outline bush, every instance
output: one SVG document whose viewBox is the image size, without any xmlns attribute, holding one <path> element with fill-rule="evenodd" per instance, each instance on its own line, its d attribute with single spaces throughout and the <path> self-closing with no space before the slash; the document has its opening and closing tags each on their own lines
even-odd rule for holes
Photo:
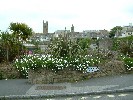
<svg viewBox="0 0 133 100">
<path fill-rule="evenodd" d="M 133 58 L 125 57 L 124 60 L 125 66 L 127 71 L 129 71 L 133 70 Z"/>
<path fill-rule="evenodd" d="M 36 70 L 45 68 L 46 69 L 51 70 L 55 72 L 58 72 L 60 70 L 64 70 L 62 69 L 69 68 L 71 70 L 77 70 L 83 72 L 83 73 L 86 72 L 86 68 L 89 66 L 92 66 L 97 64 L 100 60 L 101 59 L 92 59 L 88 58 L 88 56 L 83 57 L 82 55 L 80 58 L 73 58 L 75 57 L 71 58 L 73 57 L 70 58 L 66 57 L 56 58 L 52 56 L 46 55 L 40 56 L 30 55 L 28 56 L 24 56 L 20 58 L 22 59 L 16 59 L 14 63 L 14 65 L 18 70 L 21 74 L 23 76 L 26 78 L 28 77 L 28 71 L 29 69 Z"/>
<path fill-rule="evenodd" d="M 57 38 L 53 39 L 53 40 L 49 46 L 48 45 L 48 49 L 49 53 L 48 51 L 49 54 L 54 56 L 55 57 L 59 57 L 57 58 L 63 57 L 67 57 L 71 58 L 72 57 L 76 57 L 76 58 L 80 56 L 78 55 L 86 55 L 86 49 L 88 49 L 84 47 L 83 49 L 80 44 L 79 44 L 75 41 L 73 41 L 64 37 L 59 37 L 61 38 Z"/>
<path fill-rule="evenodd" d="M 93 66 L 98 64 L 96 63 L 99 63 L 100 58 L 94 58 L 87 56 L 86 51 L 87 48 L 83 48 L 82 50 L 81 46 L 74 41 L 72 41 L 66 38 L 60 37 L 61 38 L 57 38 L 51 42 L 51 43 L 48 47 L 48 51 L 49 51 L 47 55 L 43 55 L 39 56 L 35 55 L 22 56 L 21 59 L 16 59 L 16 62 L 15 60 L 14 65 L 20 72 L 24 77 L 28 77 L 28 71 L 29 69 L 36 70 L 44 68 L 50 70 L 55 71 L 53 72 L 58 72 L 59 70 L 63 70 L 65 68 L 69 68 L 71 70 L 77 70 L 82 72 L 86 72 L 86 68 L 89 66 Z"/>
<path fill-rule="evenodd" d="M 1 72 L 0 73 L 0 80 L 4 79 L 3 78 L 3 76 Z"/>
</svg>

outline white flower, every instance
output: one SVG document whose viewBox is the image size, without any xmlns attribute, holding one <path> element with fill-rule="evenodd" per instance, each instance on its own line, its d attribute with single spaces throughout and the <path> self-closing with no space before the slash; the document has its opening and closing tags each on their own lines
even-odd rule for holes
<svg viewBox="0 0 133 100">
<path fill-rule="evenodd" d="M 21 62 L 22 63 L 23 63 L 22 59 Z"/>
<path fill-rule="evenodd" d="M 18 62 L 18 60 L 17 58 L 15 62 Z"/>
<path fill-rule="evenodd" d="M 58 69 L 61 69 L 59 66 Z"/>
<path fill-rule="evenodd" d="M 65 63 L 67 63 L 67 60 L 64 60 Z"/>
<path fill-rule="evenodd" d="M 22 67 L 23 70 L 26 68 Z"/>
</svg>

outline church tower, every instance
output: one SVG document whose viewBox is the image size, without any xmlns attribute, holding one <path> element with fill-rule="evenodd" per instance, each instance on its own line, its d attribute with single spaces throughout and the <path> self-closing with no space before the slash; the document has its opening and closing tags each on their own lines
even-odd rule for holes
<svg viewBox="0 0 133 100">
<path fill-rule="evenodd" d="M 45 24 L 43 19 L 43 33 L 46 34 L 48 33 L 48 22 L 47 20 Z"/>
<path fill-rule="evenodd" d="M 74 27 L 72 23 L 71 32 L 72 33 L 74 33 Z"/>
</svg>

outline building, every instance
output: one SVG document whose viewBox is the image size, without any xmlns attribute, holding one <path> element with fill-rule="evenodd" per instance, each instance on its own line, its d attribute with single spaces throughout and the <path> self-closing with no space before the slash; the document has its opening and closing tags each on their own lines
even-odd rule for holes
<svg viewBox="0 0 133 100">
<path fill-rule="evenodd" d="M 115 35 L 115 37 L 121 38 L 124 37 L 132 36 L 133 34 L 133 28 L 132 23 L 128 23 L 130 24 L 127 26 L 123 26 L 121 31 L 117 32 Z"/>
<path fill-rule="evenodd" d="M 122 37 L 132 36 L 133 34 L 133 28 L 132 23 L 128 23 L 130 24 L 127 26 L 123 26 L 122 29 Z"/>
<path fill-rule="evenodd" d="M 96 39 L 94 40 L 101 38 L 107 38 L 109 34 L 109 33 L 108 31 L 104 29 L 105 30 L 85 30 L 82 32 L 75 32 L 74 28 L 75 30 L 73 23 L 72 25 L 69 31 L 68 29 L 67 31 L 66 26 L 64 30 L 58 30 L 53 33 L 48 33 L 48 21 L 44 22 L 44 19 L 43 21 L 43 31 L 44 32 L 40 33 L 32 34 L 34 35 L 30 38 L 38 43 L 39 43 L 39 47 L 40 47 L 42 51 L 45 51 L 47 46 L 53 38 L 65 37 L 70 39 L 74 41 L 80 38 L 85 38 Z"/>
<path fill-rule="evenodd" d="M 47 20 L 45 24 L 43 19 L 43 34 L 47 34 L 48 32 L 48 22 Z"/>
<path fill-rule="evenodd" d="M 66 30 L 66 27 L 65 30 L 58 30 L 54 32 L 54 37 L 58 37 L 62 36 L 63 37 L 67 37 L 67 36 L 70 32 L 70 30 Z"/>
<path fill-rule="evenodd" d="M 74 33 L 74 27 L 72 23 L 71 29 L 71 33 Z"/>
</svg>

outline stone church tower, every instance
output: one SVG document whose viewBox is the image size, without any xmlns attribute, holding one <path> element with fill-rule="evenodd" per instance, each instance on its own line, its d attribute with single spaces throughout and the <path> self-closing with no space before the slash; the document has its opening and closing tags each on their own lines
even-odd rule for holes
<svg viewBox="0 0 133 100">
<path fill-rule="evenodd" d="M 46 34 L 48 33 L 48 22 L 47 20 L 45 24 L 43 19 L 43 33 Z"/>
<path fill-rule="evenodd" d="M 72 23 L 71 32 L 72 33 L 74 33 L 74 27 Z"/>
</svg>

